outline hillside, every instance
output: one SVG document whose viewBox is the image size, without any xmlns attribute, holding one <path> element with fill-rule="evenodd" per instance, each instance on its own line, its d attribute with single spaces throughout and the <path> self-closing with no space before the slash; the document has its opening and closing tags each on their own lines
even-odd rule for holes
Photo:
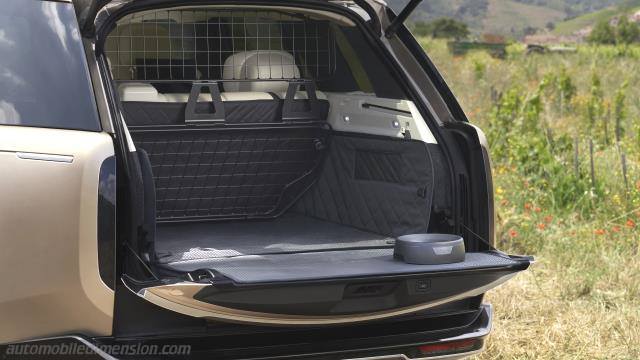
<svg viewBox="0 0 640 360">
<path fill-rule="evenodd" d="M 626 1 L 623 6 L 610 6 L 594 12 L 586 14 L 557 23 L 554 33 L 558 35 L 567 35 L 579 30 L 592 26 L 601 21 L 610 19 L 613 17 L 620 16 L 621 14 L 634 12 L 640 9 L 640 0 Z"/>
<path fill-rule="evenodd" d="M 550 23 L 559 23 L 568 18 L 577 18 L 583 15 L 624 3 L 631 0 L 424 0 L 419 6 L 412 19 L 414 21 L 428 21 L 442 17 L 450 17 L 466 22 L 474 34 L 493 33 L 502 35 L 512 38 L 519 38 L 527 31 L 544 28 Z M 409 0 L 386 0 L 398 12 Z"/>
<path fill-rule="evenodd" d="M 488 10 L 484 19 L 483 24 L 482 32 L 487 33 L 492 33 L 503 34 L 507 36 L 517 38 L 523 35 L 526 29 L 542 29 L 546 27 L 548 23 L 553 23 L 561 21 L 565 18 L 565 12 L 548 7 L 521 3 L 516 1 L 502 0 L 500 1 L 490 1 Z"/>
</svg>

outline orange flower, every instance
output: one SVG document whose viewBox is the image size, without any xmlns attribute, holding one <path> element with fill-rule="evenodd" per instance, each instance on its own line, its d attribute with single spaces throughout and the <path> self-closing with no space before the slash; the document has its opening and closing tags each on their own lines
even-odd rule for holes
<svg viewBox="0 0 640 360">
<path fill-rule="evenodd" d="M 533 210 L 537 213 L 539 213 L 543 210 L 539 207 L 537 207 Z"/>
<path fill-rule="evenodd" d="M 634 228 L 636 225 L 636 224 L 632 219 L 628 219 L 626 223 L 626 226 L 630 228 Z"/>
<path fill-rule="evenodd" d="M 544 221 L 547 223 L 551 223 L 553 220 L 553 216 L 549 215 L 548 215 L 544 217 Z"/>
<path fill-rule="evenodd" d="M 611 230 L 612 230 L 612 232 L 616 233 L 621 231 L 621 227 L 616 225 L 614 226 L 613 226 Z"/>
<path fill-rule="evenodd" d="M 525 210 L 530 210 L 532 208 L 532 204 L 530 203 L 525 203 L 524 206 Z"/>
<path fill-rule="evenodd" d="M 509 232 L 509 236 L 512 238 L 514 238 L 518 236 L 518 234 L 516 230 L 512 229 Z"/>
<path fill-rule="evenodd" d="M 546 228 L 546 224 L 544 223 L 539 223 L 537 226 L 539 230 L 545 230 Z"/>
<path fill-rule="evenodd" d="M 602 229 L 596 229 L 595 232 L 596 235 L 604 235 L 606 234 L 606 230 Z"/>
</svg>

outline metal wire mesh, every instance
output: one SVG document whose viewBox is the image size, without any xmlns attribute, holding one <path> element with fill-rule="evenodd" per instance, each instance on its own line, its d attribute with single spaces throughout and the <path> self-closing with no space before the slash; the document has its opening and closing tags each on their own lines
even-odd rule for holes
<svg viewBox="0 0 640 360">
<path fill-rule="evenodd" d="M 121 20 L 107 38 L 105 49 L 115 80 L 178 80 L 183 81 L 200 80 L 237 79 L 275 79 L 303 77 L 317 80 L 330 77 L 335 71 L 335 43 L 331 27 L 327 21 L 312 19 L 306 16 L 277 11 L 251 10 L 223 10 L 200 8 L 191 9 L 161 10 L 128 15 Z M 260 70 L 257 77 L 251 78 L 247 72 L 234 74 L 233 69 L 239 60 L 234 54 L 255 55 L 260 63 L 268 62 L 268 71 Z M 274 52 L 287 52 L 291 60 L 271 60 Z M 300 70 L 300 74 L 296 74 L 291 70 L 296 65 Z"/>
</svg>

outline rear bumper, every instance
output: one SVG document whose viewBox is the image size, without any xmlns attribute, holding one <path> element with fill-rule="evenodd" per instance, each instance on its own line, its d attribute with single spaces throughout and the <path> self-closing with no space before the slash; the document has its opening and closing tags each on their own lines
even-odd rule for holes
<svg viewBox="0 0 640 360">
<path fill-rule="evenodd" d="M 466 325 L 447 329 L 430 329 L 426 331 L 404 333 L 392 335 L 378 336 L 374 333 L 362 333 L 363 336 L 349 339 L 325 341 L 320 335 L 312 342 L 302 342 L 291 338 L 291 344 L 284 344 L 276 332 L 273 342 L 279 345 L 254 344 L 256 337 L 244 334 L 243 346 L 225 346 L 224 339 L 218 339 L 214 336 L 203 338 L 199 337 L 143 338 L 99 338 L 91 339 L 80 336 L 67 336 L 35 340 L 7 345 L 0 345 L 0 357 L 8 354 L 20 355 L 15 352 L 22 344 L 31 348 L 30 358 L 49 358 L 48 350 L 54 349 L 53 345 L 67 344 L 67 349 L 82 349 L 83 358 L 102 359 L 130 359 L 158 358 L 163 356 L 147 352 L 155 347 L 161 349 L 162 345 L 181 346 L 188 346 L 189 351 L 178 356 L 172 355 L 171 358 L 234 359 L 258 359 L 263 360 L 304 359 L 401 360 L 434 359 L 462 359 L 483 351 L 486 336 L 490 333 L 492 321 L 492 306 L 485 303 L 471 322 Z M 111 349 L 145 349 L 146 353 L 108 354 Z M 448 344 L 471 344 L 463 348 L 448 348 Z M 421 352 L 420 347 L 431 349 L 430 353 Z"/>
<path fill-rule="evenodd" d="M 465 330 L 465 332 L 459 335 L 441 339 L 437 341 L 431 342 L 428 344 L 444 344 L 467 340 L 471 340 L 476 339 L 478 345 L 472 349 L 445 354 L 431 354 L 433 355 L 423 354 L 412 357 L 401 351 L 397 354 L 355 358 L 350 358 L 350 360 L 420 360 L 425 359 L 451 360 L 464 359 L 482 352 L 485 346 L 485 339 L 489 334 L 491 330 L 493 312 L 491 304 L 485 304 L 481 306 L 481 310 L 477 320 Z M 404 347 L 405 352 L 413 353 L 417 347 L 422 346 L 419 344 L 414 344 Z"/>
</svg>

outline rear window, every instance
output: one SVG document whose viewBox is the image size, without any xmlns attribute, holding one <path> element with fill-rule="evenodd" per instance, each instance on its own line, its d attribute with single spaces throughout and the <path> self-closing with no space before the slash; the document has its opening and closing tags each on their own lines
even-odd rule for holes
<svg viewBox="0 0 640 360">
<path fill-rule="evenodd" d="M 100 129 L 98 117 L 84 52 L 72 3 L 30 0 L 2 0 L 2 12 L 0 12 L 0 124 L 73 129 L 96 131 Z"/>
</svg>

